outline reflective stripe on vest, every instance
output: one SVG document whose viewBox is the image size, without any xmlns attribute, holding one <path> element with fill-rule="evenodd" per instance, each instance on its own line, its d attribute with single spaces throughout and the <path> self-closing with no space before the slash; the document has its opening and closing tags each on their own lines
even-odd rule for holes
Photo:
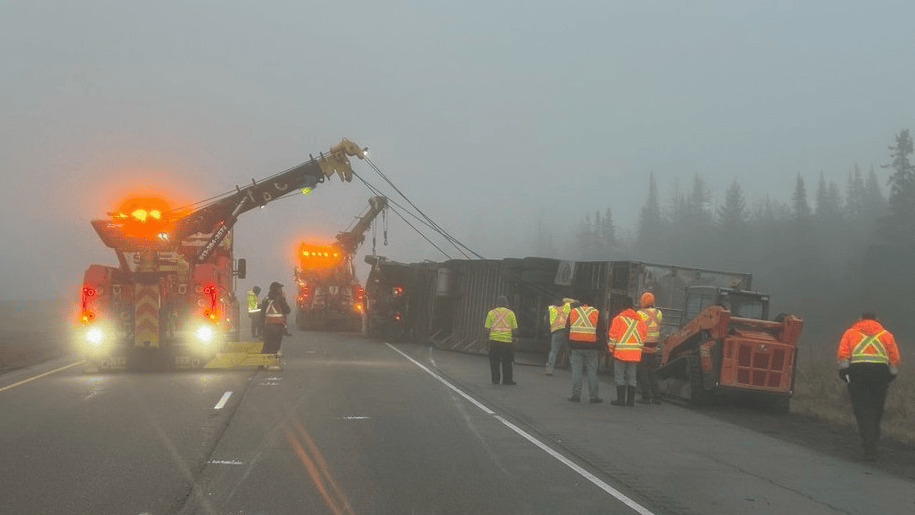
<svg viewBox="0 0 915 515">
<path fill-rule="evenodd" d="M 580 306 L 574 310 L 579 316 L 570 324 L 570 330 L 569 339 L 574 341 L 597 342 L 595 321 L 590 320 L 590 313 L 597 314 L 597 310 L 589 306 Z"/>
<path fill-rule="evenodd" d="M 656 308 L 646 308 L 638 312 L 641 317 L 646 323 L 646 334 L 645 347 L 649 347 L 653 348 L 657 346 L 660 332 L 661 312 Z"/>
<path fill-rule="evenodd" d="M 512 342 L 511 332 L 513 328 L 508 316 L 513 313 L 510 309 L 503 307 L 497 307 L 490 311 L 493 317 L 492 322 L 489 327 L 490 332 L 489 339 L 495 341 Z"/>
<path fill-rule="evenodd" d="M 874 335 L 866 335 L 862 334 L 862 337 L 852 350 L 851 354 L 850 363 L 872 363 L 889 364 L 889 359 L 885 347 L 879 338 L 885 331 L 882 331 Z"/>
<path fill-rule="evenodd" d="M 637 329 L 638 320 L 626 317 L 622 317 L 628 327 L 618 343 L 617 341 L 615 347 L 617 351 L 624 350 L 637 350 L 641 349 L 643 345 L 640 334 Z"/>
<path fill-rule="evenodd" d="M 271 299 L 268 303 L 265 314 L 265 323 L 285 323 L 285 315 L 278 310 L 274 305 L 274 300 Z"/>
<path fill-rule="evenodd" d="M 564 329 L 568 318 L 569 310 L 569 305 L 567 304 L 558 309 L 558 306 L 550 305 L 549 308 L 550 332 L 555 332 L 559 330 Z"/>
</svg>

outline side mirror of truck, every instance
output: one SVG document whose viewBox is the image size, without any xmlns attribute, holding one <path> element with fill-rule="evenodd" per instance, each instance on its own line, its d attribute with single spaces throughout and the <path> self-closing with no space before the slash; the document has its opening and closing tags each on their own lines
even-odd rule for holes
<svg viewBox="0 0 915 515">
<path fill-rule="evenodd" d="M 246 258 L 238 258 L 236 266 L 236 276 L 240 279 L 246 279 Z"/>
</svg>

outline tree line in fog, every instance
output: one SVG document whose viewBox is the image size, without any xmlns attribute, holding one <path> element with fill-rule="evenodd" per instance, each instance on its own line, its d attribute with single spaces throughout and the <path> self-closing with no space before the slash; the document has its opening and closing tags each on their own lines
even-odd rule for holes
<svg viewBox="0 0 915 515">
<path fill-rule="evenodd" d="M 908 129 L 903 129 L 888 148 L 888 163 L 863 170 L 855 163 L 840 180 L 822 173 L 810 176 L 798 174 L 794 184 L 749 202 L 738 180 L 729 185 L 722 201 L 716 203 L 710 186 L 700 174 L 695 174 L 686 186 L 675 180 L 663 192 L 652 173 L 648 177 L 647 192 L 635 231 L 619 232 L 610 207 L 584 214 L 574 238 L 575 261 L 630 260 L 753 273 L 755 289 L 770 293 L 775 311 L 796 313 L 804 318 L 809 337 L 830 339 L 864 310 L 875 310 L 891 329 L 913 333 L 915 300 L 915 168 L 912 164 L 913 143 Z M 538 248 L 549 248 L 553 242 L 548 239 L 534 244 Z"/>
</svg>

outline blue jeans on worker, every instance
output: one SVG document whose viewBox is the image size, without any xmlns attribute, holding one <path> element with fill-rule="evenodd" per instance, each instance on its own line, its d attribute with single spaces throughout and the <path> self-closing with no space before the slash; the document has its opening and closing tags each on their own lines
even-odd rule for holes
<svg viewBox="0 0 915 515">
<path fill-rule="evenodd" d="M 546 373 L 552 373 L 554 369 L 557 356 L 561 349 L 568 344 L 568 329 L 561 329 L 551 333 L 551 347 L 546 366 Z"/>
<path fill-rule="evenodd" d="M 589 399 L 599 399 L 598 367 L 599 359 L 599 351 L 596 349 L 570 349 L 570 362 L 572 378 L 572 398 L 579 398 L 582 390 L 582 367 L 584 367 L 587 377 L 589 393 Z"/>
<path fill-rule="evenodd" d="M 627 386 L 636 387 L 637 381 L 637 370 L 638 362 L 631 362 L 614 359 L 614 378 L 616 386 Z"/>
</svg>

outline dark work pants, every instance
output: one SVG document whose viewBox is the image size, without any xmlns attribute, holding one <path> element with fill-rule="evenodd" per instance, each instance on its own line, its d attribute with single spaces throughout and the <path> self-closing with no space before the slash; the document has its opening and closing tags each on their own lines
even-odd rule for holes
<svg viewBox="0 0 915 515">
<path fill-rule="evenodd" d="M 638 386 L 640 387 L 642 399 L 660 399 L 659 386 L 659 382 L 657 376 L 657 371 L 659 367 L 659 357 L 657 353 L 649 354 L 643 352 L 637 367 Z"/>
<path fill-rule="evenodd" d="M 513 357 L 514 359 L 513 344 L 510 342 L 502 342 L 489 340 L 490 349 L 489 354 L 492 382 L 497 384 L 500 380 L 500 366 L 501 368 L 501 378 L 503 383 L 509 383 L 513 381 Z"/>
<path fill-rule="evenodd" d="M 262 352 L 264 354 L 274 354 L 280 350 L 281 343 L 285 330 L 285 325 L 277 323 L 265 323 L 263 327 L 263 332 L 264 342 Z"/>
<path fill-rule="evenodd" d="M 851 366 L 848 388 L 854 413 L 866 456 L 872 456 L 876 454 L 877 444 L 880 434 L 880 426 L 888 387 L 889 373 L 885 365 L 860 364 Z"/>
</svg>

